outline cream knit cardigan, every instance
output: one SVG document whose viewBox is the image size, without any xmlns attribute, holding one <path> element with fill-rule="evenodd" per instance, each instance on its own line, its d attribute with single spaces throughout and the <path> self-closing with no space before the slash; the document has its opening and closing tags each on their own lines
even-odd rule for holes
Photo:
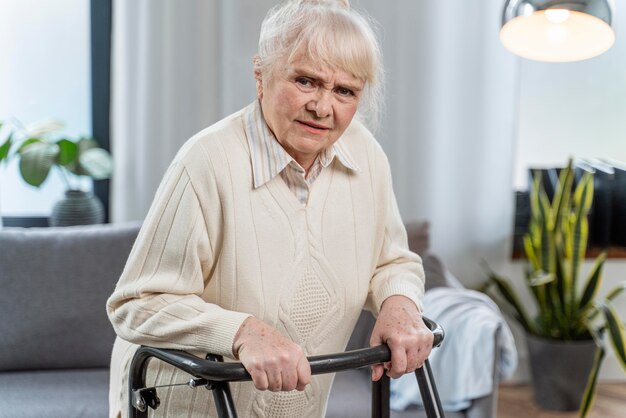
<svg viewBox="0 0 626 418">
<path fill-rule="evenodd" d="M 188 350 L 200 355 L 210 352 L 232 358 L 233 339 L 242 322 L 250 315 L 269 323 L 303 347 L 308 356 L 343 351 L 363 306 L 376 313 L 387 296 L 401 294 L 411 298 L 421 308 L 424 276 L 420 258 L 408 250 L 406 235 L 395 201 L 387 159 L 372 135 L 355 120 L 341 138 L 361 170 L 353 171 L 335 161 L 323 171 L 313 185 L 307 206 L 301 204 L 279 176 L 254 190 L 250 155 L 243 118 L 246 108 L 195 135 L 181 149 L 163 179 L 118 284 L 107 304 L 108 314 L 118 336 L 112 355 L 110 397 L 111 417 L 126 416 L 128 407 L 127 380 L 129 362 L 138 344 Z M 239 417 L 323 417 L 333 376 L 316 376 L 304 392 L 260 392 L 249 382 L 230 384 Z M 205 417 L 216 415 L 209 390 L 181 387 L 157 389 L 162 403 L 156 415 Z M 150 384 L 184 383 L 189 376 L 157 361 L 151 362 L 148 377 Z"/>
</svg>

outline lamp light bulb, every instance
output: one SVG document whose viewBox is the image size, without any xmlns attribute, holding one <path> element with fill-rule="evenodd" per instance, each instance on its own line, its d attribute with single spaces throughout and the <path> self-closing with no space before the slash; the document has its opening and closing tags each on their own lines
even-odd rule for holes
<svg viewBox="0 0 626 418">
<path fill-rule="evenodd" d="M 557 25 L 550 25 L 546 30 L 546 39 L 549 44 L 556 46 L 562 45 L 566 44 L 569 38 L 569 32 L 567 28 L 563 26 Z"/>
<path fill-rule="evenodd" d="M 557 24 L 563 23 L 569 19 L 570 15 L 570 11 L 565 9 L 549 9 L 545 11 L 545 16 L 548 21 L 552 23 Z"/>
</svg>

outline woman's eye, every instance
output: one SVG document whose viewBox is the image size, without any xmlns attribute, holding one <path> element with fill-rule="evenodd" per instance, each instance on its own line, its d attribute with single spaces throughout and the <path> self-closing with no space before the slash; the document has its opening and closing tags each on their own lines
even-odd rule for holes
<svg viewBox="0 0 626 418">
<path fill-rule="evenodd" d="M 349 97 L 354 96 L 354 92 L 348 88 L 340 87 L 336 89 L 336 92 L 341 96 Z"/>
<path fill-rule="evenodd" d="M 299 77 L 296 79 L 296 83 L 304 87 L 312 87 L 313 84 L 311 80 L 307 78 L 303 77 Z"/>
</svg>

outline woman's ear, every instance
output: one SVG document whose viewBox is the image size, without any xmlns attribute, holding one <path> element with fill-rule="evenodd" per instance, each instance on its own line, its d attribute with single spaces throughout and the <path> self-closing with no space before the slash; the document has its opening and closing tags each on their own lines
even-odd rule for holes
<svg viewBox="0 0 626 418">
<path fill-rule="evenodd" d="M 253 59 L 253 68 L 254 78 L 256 82 L 257 99 L 262 99 L 263 93 L 263 87 L 261 65 L 261 60 L 259 56 L 255 55 Z"/>
</svg>

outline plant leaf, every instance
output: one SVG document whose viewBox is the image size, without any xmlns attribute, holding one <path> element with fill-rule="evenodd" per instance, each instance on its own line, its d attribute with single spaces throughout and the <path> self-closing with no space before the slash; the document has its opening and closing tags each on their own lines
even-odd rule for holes
<svg viewBox="0 0 626 418">
<path fill-rule="evenodd" d="M 541 265 L 543 270 L 547 272 L 554 273 L 556 269 L 555 263 L 555 259 L 554 224 L 550 202 L 545 190 L 541 188 L 539 197 L 540 197 L 539 207 L 541 212 L 541 219 L 543 219 L 541 226 L 541 231 L 542 235 L 541 240 Z"/>
<path fill-rule="evenodd" d="M 549 301 L 551 308 L 552 323 L 554 327 L 559 333 L 558 338 L 572 338 L 572 325 L 575 325 L 568 319 L 567 312 L 567 307 L 560 294 L 558 287 L 554 283 L 550 285 Z M 561 281 L 557 279 L 557 283 Z"/>
<path fill-rule="evenodd" d="M 531 242 L 537 265 L 534 269 L 541 269 L 542 263 L 542 229 L 543 219 L 541 218 L 540 201 L 540 190 L 542 187 L 540 173 L 536 172 L 533 178 L 533 183 L 530 192 L 530 203 L 531 209 L 530 213 L 531 215 L 528 227 L 528 231 L 527 235 Z"/>
<path fill-rule="evenodd" d="M 562 313 L 565 314 L 567 313 L 568 304 L 567 297 L 567 284 L 571 282 L 569 278 L 568 273 L 565 269 L 564 261 L 563 256 L 564 249 L 563 248 L 563 243 L 557 244 L 556 271 L 556 276 L 557 278 L 555 288 L 556 297 L 558 297 L 559 305 Z M 567 318 L 563 318 L 564 321 L 567 322 Z"/>
<path fill-rule="evenodd" d="M 542 271 L 537 271 L 531 276 L 530 283 L 529 281 L 530 286 L 542 286 L 552 282 L 555 280 L 555 275 L 551 273 L 546 273 Z"/>
<path fill-rule="evenodd" d="M 530 286 L 530 283 L 534 274 L 535 274 L 536 269 L 535 271 L 531 266 L 527 266 L 524 270 L 524 276 L 527 284 L 529 288 L 537 298 L 536 291 L 537 293 L 537 288 L 532 286 Z"/>
<path fill-rule="evenodd" d="M 22 150 L 20 162 L 19 166 L 21 175 L 26 182 L 32 186 L 39 187 L 46 179 L 49 173 L 50 169 L 55 163 L 59 150 L 58 145 L 42 142 L 33 142 Z"/>
<path fill-rule="evenodd" d="M 582 296 L 578 305 L 580 310 L 584 310 L 591 301 L 595 298 L 600 287 L 602 282 L 602 269 L 607 256 L 607 252 L 603 252 L 597 257 L 592 269 L 589 274 Z"/>
<path fill-rule="evenodd" d="M 593 174 L 586 172 L 583 176 L 580 183 L 577 187 L 575 193 L 574 198 L 581 203 L 582 207 L 582 213 L 588 213 L 591 207 L 593 200 L 594 189 L 593 178 Z"/>
<path fill-rule="evenodd" d="M 1 146 L 0 144 L 0 162 L 8 158 L 9 151 L 12 145 L 12 139 L 13 133 L 11 133 L 6 140 Z M 0 123 L 0 127 L 2 126 Z"/>
<path fill-rule="evenodd" d="M 58 164 L 65 166 L 69 164 L 77 158 L 78 152 L 78 146 L 73 142 L 69 140 L 65 139 L 60 139 L 56 143 L 59 147 Z"/>
<path fill-rule="evenodd" d="M 113 168 L 110 154 L 105 150 L 101 148 L 91 148 L 83 152 L 79 157 L 79 165 L 86 174 L 96 180 L 106 179 L 110 177 Z"/>
<path fill-rule="evenodd" d="M 44 119 L 46 120 L 41 120 L 28 125 L 25 129 L 28 131 L 28 135 L 35 137 L 45 136 L 62 131 L 65 126 L 63 122 L 58 120 L 52 119 Z"/>
<path fill-rule="evenodd" d="M 605 351 L 603 347 L 599 346 L 595 354 L 593 365 L 582 400 L 580 410 L 580 417 L 585 418 L 591 409 L 596 398 L 596 388 L 600 367 L 605 356 Z"/>
<path fill-rule="evenodd" d="M 22 142 L 22 143 L 19 147 L 16 152 L 21 155 L 25 148 L 32 144 L 37 143 L 43 143 L 44 141 L 39 138 L 33 137 L 31 137 Z"/>
<path fill-rule="evenodd" d="M 81 137 L 76 143 L 78 149 L 77 158 L 66 166 L 65 167 L 72 173 L 78 176 L 91 176 L 91 174 L 86 171 L 80 162 L 80 159 L 83 154 L 89 150 L 94 148 L 98 148 L 98 143 L 94 138 L 88 137 Z"/>
<path fill-rule="evenodd" d="M 516 312 L 518 320 L 523 327 L 529 332 L 536 334 L 536 330 L 521 302 L 510 285 L 503 279 L 494 274 L 489 277 L 496 285 L 500 293 Z"/>
<path fill-rule="evenodd" d="M 525 253 L 530 263 L 535 270 L 540 270 L 541 268 L 540 264 L 535 251 L 534 247 L 532 243 L 532 239 L 529 233 L 528 233 L 523 236 L 523 241 Z"/>
<path fill-rule="evenodd" d="M 606 323 L 612 346 L 623 369 L 626 371 L 626 338 L 623 324 L 612 306 L 609 302 L 600 303 L 600 308 L 603 312 L 606 320 Z"/>
<path fill-rule="evenodd" d="M 609 292 L 606 297 L 604 301 L 610 302 L 618 296 L 624 291 L 626 290 L 626 281 L 620 283 Z M 588 321 L 593 321 L 597 316 L 600 312 L 599 303 L 594 303 L 592 311 L 588 315 Z"/>
<path fill-rule="evenodd" d="M 552 208 L 555 216 L 555 224 L 557 228 L 563 221 L 565 215 L 569 213 L 569 208 L 574 175 L 573 174 L 573 161 L 570 157 L 567 167 L 561 170 L 559 175 L 559 179 L 553 200 Z"/>
<path fill-rule="evenodd" d="M 98 143 L 97 142 L 94 138 L 88 137 L 81 137 L 76 143 L 79 149 L 79 154 L 81 154 L 89 149 L 98 147 Z"/>
<path fill-rule="evenodd" d="M 572 245 L 573 250 L 570 262 L 571 282 L 571 287 L 569 290 L 569 301 L 573 304 L 575 300 L 575 295 L 577 287 L 577 280 L 580 267 L 584 261 L 586 251 L 588 235 L 588 213 L 593 197 L 593 184 L 592 177 L 589 173 L 585 173 L 576 188 L 574 195 L 574 212 L 571 216 L 572 233 L 570 237 L 573 240 Z"/>
<path fill-rule="evenodd" d="M 626 281 L 622 282 L 610 291 L 606 298 L 609 301 L 611 301 L 626 289 Z"/>
</svg>

